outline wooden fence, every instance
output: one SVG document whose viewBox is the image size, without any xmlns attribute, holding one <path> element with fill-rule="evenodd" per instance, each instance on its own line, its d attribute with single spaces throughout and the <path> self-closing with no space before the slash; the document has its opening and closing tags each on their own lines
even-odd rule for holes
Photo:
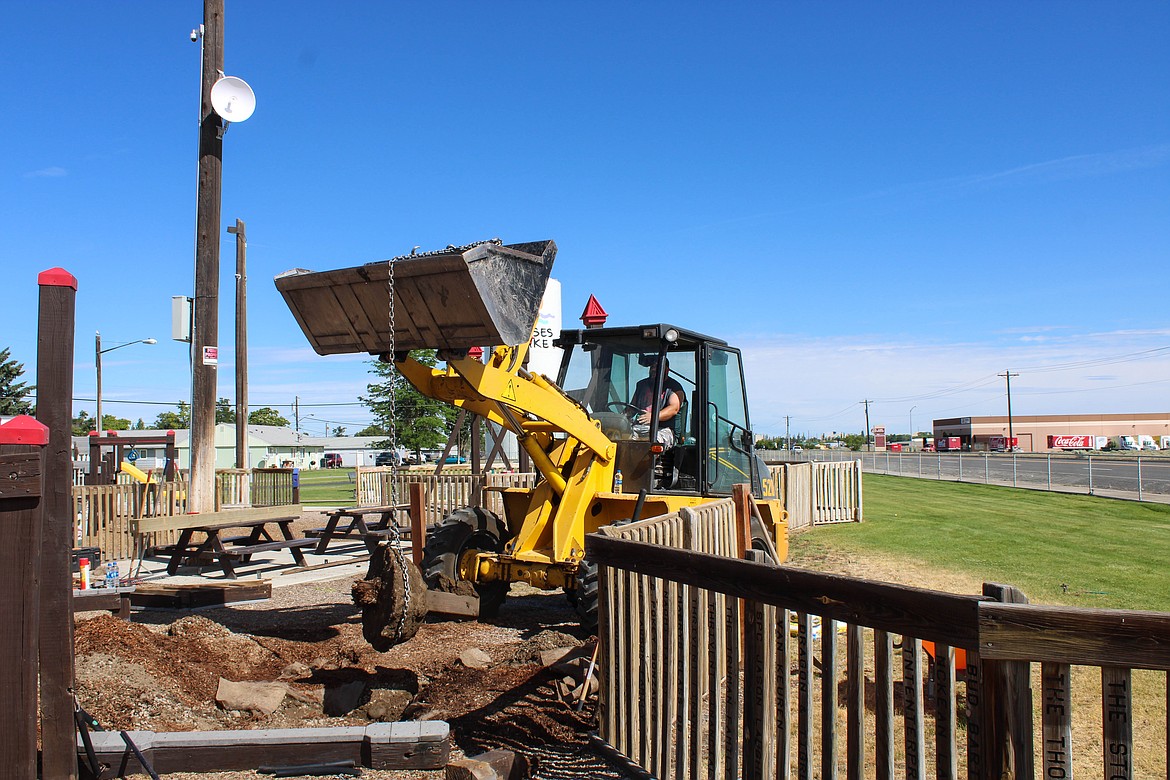
<svg viewBox="0 0 1170 780">
<path fill-rule="evenodd" d="M 141 483 L 122 476 L 116 484 L 91 486 L 77 485 L 72 487 L 75 521 L 74 536 L 76 547 L 99 547 L 105 559 L 121 560 L 137 557 L 147 547 L 172 544 L 176 541 L 176 531 L 155 532 L 136 538 L 131 529 L 132 521 L 150 517 L 182 515 L 187 513 L 187 490 L 185 481 Z M 292 505 L 297 503 L 293 486 L 293 473 L 291 469 L 221 469 L 216 472 L 216 512 L 222 508 L 246 506 L 259 507 Z"/>
<path fill-rule="evenodd" d="M 600 565 L 601 702 L 598 737 L 644 770 L 659 778 L 878 778 L 1012 778 L 1092 776 L 1111 778 L 1167 776 L 1167 729 L 1170 614 L 1029 605 L 1015 588 L 985 584 L 983 596 L 963 596 L 812 572 L 728 557 L 727 507 L 712 505 L 599 532 L 588 537 L 587 554 Z M 1134 723 L 1154 723 L 1152 739 L 1134 740 Z M 966 657 L 956 681 L 956 649 Z"/>
<path fill-rule="evenodd" d="M 789 513 L 788 522 L 790 531 L 799 530 L 818 525 L 845 522 L 860 522 L 863 518 L 862 474 L 860 461 L 809 462 L 774 465 L 769 467 L 770 476 L 776 483 L 777 491 Z"/>
<path fill-rule="evenodd" d="M 482 506 L 503 517 L 504 508 L 498 492 L 492 488 L 514 487 L 531 488 L 536 482 L 536 473 L 490 473 L 481 475 L 450 473 L 435 475 L 431 472 L 395 470 L 390 467 L 358 467 L 355 476 L 356 499 L 358 506 L 379 506 L 405 502 L 409 494 L 409 484 L 422 482 L 426 487 L 426 524 L 432 525 L 440 522 L 455 509 L 468 506 Z"/>
</svg>

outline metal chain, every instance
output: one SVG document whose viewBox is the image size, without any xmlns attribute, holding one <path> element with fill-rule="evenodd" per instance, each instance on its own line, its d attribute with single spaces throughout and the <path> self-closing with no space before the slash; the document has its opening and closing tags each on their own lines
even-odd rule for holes
<svg viewBox="0 0 1170 780">
<path fill-rule="evenodd" d="M 401 641 L 410 608 L 411 597 L 410 578 L 405 559 L 400 548 L 396 513 L 390 524 L 391 531 L 387 543 L 398 564 L 403 580 L 403 608 L 398 620 L 396 636 Z M 397 507 L 397 486 L 399 462 L 399 451 L 396 430 L 396 410 L 397 370 L 392 362 L 392 373 L 390 379 L 390 404 L 389 427 L 390 442 L 393 454 L 391 460 L 390 507 Z M 396 259 L 391 259 L 388 263 L 388 290 L 389 354 L 393 357 L 395 353 L 395 287 L 394 282 Z"/>
<path fill-rule="evenodd" d="M 388 262 L 393 263 L 400 260 L 405 260 L 457 253 L 462 253 L 479 246 L 486 244 L 490 244 L 498 246 L 502 245 L 502 241 L 499 237 L 475 242 L 459 246 L 449 245 L 442 249 L 429 251 L 421 253 L 414 251 L 408 254 L 391 258 Z"/>
<path fill-rule="evenodd" d="M 450 245 L 444 249 L 419 254 L 414 252 L 409 255 L 392 258 L 387 261 L 388 269 L 388 307 L 389 339 L 388 352 L 393 359 L 396 351 L 395 324 L 395 266 L 399 260 L 463 252 L 484 244 L 503 245 L 499 237 L 458 247 Z M 402 637 L 410 610 L 411 602 L 410 576 L 405 558 L 400 547 L 400 539 L 397 523 L 393 522 L 390 526 L 388 545 L 402 573 L 403 583 L 403 608 L 398 620 L 396 631 L 398 639 Z M 391 446 L 394 456 L 391 461 L 390 506 L 397 506 L 398 459 L 399 453 L 396 430 L 396 381 L 397 369 L 392 367 L 392 374 L 390 378 L 390 398 L 389 433 Z"/>
</svg>

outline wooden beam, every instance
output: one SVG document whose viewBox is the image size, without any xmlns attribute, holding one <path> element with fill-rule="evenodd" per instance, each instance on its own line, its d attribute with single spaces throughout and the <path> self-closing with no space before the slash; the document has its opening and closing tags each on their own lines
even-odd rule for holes
<svg viewBox="0 0 1170 780">
<path fill-rule="evenodd" d="M 12 422 L 0 426 L 0 459 L 31 455 L 36 458 L 35 469 L 23 468 L 24 484 L 34 475 L 38 484 L 27 495 L 0 497 L 0 571 L 4 571 L 10 590 L 0 602 L 0 619 L 5 629 L 0 636 L 0 700 L 5 704 L 0 710 L 0 753 L 5 763 L 5 775 L 17 778 L 37 778 L 37 705 L 39 626 L 39 578 L 37 574 L 41 536 L 43 504 L 41 496 L 42 460 L 45 444 L 8 444 L 21 437 L 11 435 Z M 13 422 L 23 422 L 32 418 L 18 417 Z M 48 435 L 45 429 L 44 439 L 47 444 Z"/>
<path fill-rule="evenodd" d="M 39 630 L 42 775 L 47 778 L 77 778 L 77 764 L 73 757 L 75 726 L 73 715 L 74 663 L 71 551 L 76 537 L 72 482 L 72 429 L 73 364 L 77 281 L 72 275 L 57 267 L 38 276 L 39 292 L 37 389 L 37 420 L 48 428 L 49 444 L 46 451 L 41 546 L 38 554 L 40 585 L 40 625 Z"/>
<path fill-rule="evenodd" d="M 1047 661 L 1080 665 L 1113 666 L 1170 670 L 1170 628 L 1165 613 L 1133 610 L 1104 610 L 1083 608 L 985 602 L 979 607 L 980 655 L 984 660 L 1027 660 L 1041 658 Z"/>
<path fill-rule="evenodd" d="M 818 573 L 782 566 L 769 566 L 712 555 L 589 534 L 586 543 L 587 557 L 599 563 L 642 574 L 669 579 L 708 590 L 847 622 L 973 649 L 978 643 L 978 611 L 980 597 L 948 594 L 869 580 Z"/>
</svg>

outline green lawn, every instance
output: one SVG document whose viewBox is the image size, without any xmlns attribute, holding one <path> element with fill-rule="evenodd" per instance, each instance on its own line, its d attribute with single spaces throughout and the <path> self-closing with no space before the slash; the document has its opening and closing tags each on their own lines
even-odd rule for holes
<svg viewBox="0 0 1170 780">
<path fill-rule="evenodd" d="M 302 505 L 321 506 L 346 506 L 354 504 L 354 470 L 349 468 L 303 470 L 299 471 L 300 499 Z"/>
<path fill-rule="evenodd" d="M 865 474 L 864 487 L 864 523 L 821 527 L 791 538 L 794 556 L 832 548 L 862 558 L 867 552 L 1017 586 L 1035 603 L 1170 611 L 1170 506 L 1017 489 Z"/>
</svg>

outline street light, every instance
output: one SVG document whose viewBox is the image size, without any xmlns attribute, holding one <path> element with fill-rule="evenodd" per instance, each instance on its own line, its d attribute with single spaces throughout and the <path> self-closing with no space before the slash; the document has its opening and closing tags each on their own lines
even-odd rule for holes
<svg viewBox="0 0 1170 780">
<path fill-rule="evenodd" d="M 915 432 L 912 421 L 912 414 L 917 405 L 910 407 L 909 414 L 909 424 L 910 430 L 909 432 L 911 440 L 913 440 L 915 436 Z"/>
<path fill-rule="evenodd" d="M 150 338 L 137 340 L 102 349 L 100 332 L 95 332 L 96 391 L 96 411 L 95 430 L 100 435 L 102 427 L 102 354 L 131 345 L 140 343 L 152 345 L 157 343 L 156 339 Z"/>
</svg>

